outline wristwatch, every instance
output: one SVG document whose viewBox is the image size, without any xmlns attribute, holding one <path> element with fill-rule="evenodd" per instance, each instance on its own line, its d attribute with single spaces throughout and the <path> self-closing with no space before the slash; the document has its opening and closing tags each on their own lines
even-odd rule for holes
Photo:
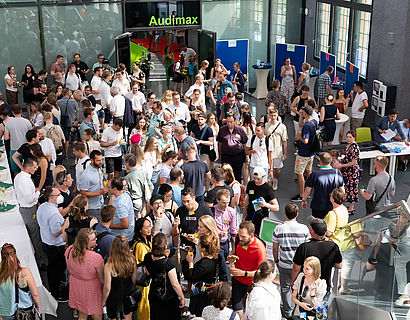
<svg viewBox="0 0 410 320">
<path fill-rule="evenodd" d="M 247 277 L 248 276 L 248 272 L 246 271 L 245 270 L 244 276 Z"/>
</svg>

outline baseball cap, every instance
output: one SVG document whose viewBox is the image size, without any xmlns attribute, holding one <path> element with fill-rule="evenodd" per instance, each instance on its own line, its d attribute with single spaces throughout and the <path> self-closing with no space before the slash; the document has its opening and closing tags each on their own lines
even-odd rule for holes
<svg viewBox="0 0 410 320">
<path fill-rule="evenodd" d="M 256 167 L 253 171 L 253 175 L 259 178 L 261 178 L 265 176 L 266 176 L 266 172 L 264 168 L 260 167 Z"/>
<path fill-rule="evenodd" d="M 164 199 L 163 195 L 157 194 L 156 194 L 152 196 L 150 200 L 150 204 L 153 205 L 154 202 L 159 199 L 163 201 Z"/>
<path fill-rule="evenodd" d="M 313 110 L 311 106 L 305 106 L 300 110 L 302 110 L 308 114 L 308 115 L 312 115 L 313 114 Z"/>
<path fill-rule="evenodd" d="M 311 223 L 310 224 L 313 230 L 317 235 L 321 237 L 324 236 L 327 230 L 327 225 L 325 221 L 321 219 L 315 218 L 311 221 Z"/>
</svg>

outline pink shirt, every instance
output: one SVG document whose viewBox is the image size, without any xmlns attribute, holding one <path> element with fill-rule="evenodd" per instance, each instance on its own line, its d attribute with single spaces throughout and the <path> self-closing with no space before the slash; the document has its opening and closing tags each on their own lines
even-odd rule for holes
<svg viewBox="0 0 410 320">
<path fill-rule="evenodd" d="M 233 235 L 236 235 L 237 231 L 236 226 L 236 214 L 235 209 L 232 208 L 228 206 L 225 211 L 221 211 L 218 206 L 219 205 L 215 205 L 214 210 L 215 220 L 217 228 L 221 231 L 229 229 L 229 233 Z M 221 243 L 225 243 L 228 239 L 228 232 L 225 236 L 220 236 L 220 241 Z"/>
</svg>

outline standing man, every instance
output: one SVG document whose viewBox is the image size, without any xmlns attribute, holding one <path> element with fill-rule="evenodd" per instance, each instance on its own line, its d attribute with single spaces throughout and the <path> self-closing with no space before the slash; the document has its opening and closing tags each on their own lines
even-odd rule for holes
<svg viewBox="0 0 410 320">
<path fill-rule="evenodd" d="M 241 114 L 240 109 L 240 103 L 236 103 L 234 94 L 230 91 L 227 95 L 227 97 L 228 101 L 224 103 L 222 107 L 221 106 L 222 112 L 221 117 L 222 123 L 226 123 L 226 117 L 229 112 L 233 115 L 235 119 L 235 123 L 238 124 L 240 123 Z"/>
<path fill-rule="evenodd" d="M 43 152 L 46 156 L 49 163 L 49 168 L 47 173 L 50 179 L 51 182 L 52 180 L 52 171 L 55 167 L 56 162 L 57 158 L 56 150 L 53 142 L 50 138 L 46 137 L 45 134 L 44 129 L 41 127 L 35 127 L 36 130 L 38 134 L 39 139 L 39 143 L 41 147 Z"/>
<path fill-rule="evenodd" d="M 305 210 L 307 206 L 306 200 L 314 188 L 314 192 L 310 206 L 311 206 L 313 217 L 323 219 L 333 207 L 330 201 L 330 195 L 335 188 L 344 191 L 344 182 L 342 174 L 338 169 L 334 169 L 330 166 L 332 159 L 330 154 L 326 152 L 319 153 L 319 161 L 320 169 L 311 173 L 306 181 L 305 188 L 302 198 L 302 206 Z"/>
<path fill-rule="evenodd" d="M 174 113 L 175 117 L 174 118 L 175 123 L 184 127 L 185 129 L 187 126 L 188 122 L 190 122 L 191 118 L 189 111 L 188 106 L 180 101 L 180 94 L 178 91 L 174 91 L 172 94 L 173 103 L 172 103 L 167 107 L 170 111 Z"/>
<path fill-rule="evenodd" d="M 133 205 L 130 194 L 125 191 L 124 184 L 124 179 L 119 177 L 114 177 L 109 184 L 109 192 L 111 196 L 109 202 L 109 204 L 114 206 L 116 209 L 114 219 L 110 227 L 111 231 L 115 236 L 122 235 L 128 238 L 128 241 L 131 245 L 134 234 L 134 226 L 135 222 L 134 215 Z"/>
<path fill-rule="evenodd" d="M 229 193 L 229 204 L 230 204 L 234 196 L 234 192 L 233 192 L 232 188 L 225 184 L 224 179 L 224 170 L 220 167 L 214 167 L 211 171 L 211 179 L 212 189 L 208 190 L 207 194 L 205 198 L 205 203 L 207 207 L 212 207 L 217 204 L 217 196 L 216 196 L 219 191 L 219 190 L 224 189 L 228 191 Z"/>
<path fill-rule="evenodd" d="M 360 194 L 367 200 L 371 199 L 377 203 L 373 211 L 368 211 L 368 206 L 366 206 L 366 215 L 367 215 L 382 209 L 389 205 L 390 205 L 391 199 L 395 193 L 395 183 L 394 178 L 389 175 L 386 171 L 389 161 L 388 157 L 382 156 L 376 156 L 374 163 L 374 168 L 377 173 L 377 175 L 371 178 L 366 189 L 360 189 Z"/>
<path fill-rule="evenodd" d="M 150 122 L 148 130 L 149 135 L 151 136 L 151 135 L 155 136 L 159 138 L 162 136 L 161 130 L 160 129 L 161 123 L 163 120 L 163 115 L 162 106 L 160 102 L 159 101 L 155 101 L 153 102 L 152 111 L 153 111 L 151 115 Z M 141 93 L 144 97 L 144 102 L 145 100 L 145 96 Z M 172 134 L 171 136 L 170 140 L 172 138 Z M 141 100 L 142 102 L 142 98 L 141 96 Z M 141 107 L 142 109 L 142 104 Z"/>
<path fill-rule="evenodd" d="M 387 116 L 381 117 L 377 122 L 374 129 L 374 140 L 380 143 L 385 143 L 393 141 L 391 140 L 402 141 L 406 141 L 408 138 L 403 131 L 400 123 L 397 119 L 397 113 L 395 109 L 390 109 Z M 390 140 L 386 140 L 381 134 L 385 134 L 389 129 L 393 131 L 398 133 Z"/>
<path fill-rule="evenodd" d="M 221 118 L 221 103 L 223 98 L 225 94 L 225 90 L 227 87 L 231 88 L 231 89 L 233 93 L 234 89 L 232 84 L 228 79 L 227 81 L 227 76 L 228 74 L 220 71 L 219 76 L 219 81 L 217 85 L 217 99 L 216 104 L 217 120 L 219 121 Z"/>
<path fill-rule="evenodd" d="M 125 96 L 129 99 L 131 100 L 134 113 L 138 114 L 142 112 L 143 110 L 143 105 L 146 101 L 145 95 L 140 91 L 139 90 L 139 84 L 135 82 L 132 86 L 132 91 L 126 93 Z"/>
<path fill-rule="evenodd" d="M 298 216 L 298 206 L 292 203 L 288 203 L 285 208 L 286 221 L 275 228 L 272 238 L 273 246 L 273 257 L 278 267 L 280 278 L 280 287 L 282 302 L 282 316 L 287 319 L 291 319 L 294 306 L 291 300 L 292 292 L 290 285 L 292 268 L 293 268 L 293 260 L 296 250 L 299 246 L 301 244 L 309 240 L 310 236 L 309 230 L 306 225 L 297 222 L 296 220 Z"/>
<path fill-rule="evenodd" d="M 65 87 L 62 91 L 62 98 L 57 101 L 58 106 L 61 111 L 61 117 L 60 126 L 62 127 L 66 141 L 65 146 L 65 155 L 68 156 L 68 150 L 70 138 L 71 134 L 70 135 L 72 125 L 76 117 L 77 110 L 79 109 L 78 103 L 72 98 L 71 90 Z"/>
<path fill-rule="evenodd" d="M 102 74 L 102 81 L 100 87 L 100 91 L 101 105 L 103 109 L 105 114 L 104 117 L 104 123 L 102 124 L 101 125 L 101 130 L 104 130 L 105 127 L 104 124 L 109 124 L 111 121 L 110 104 L 112 99 L 109 82 L 111 81 L 112 77 L 111 72 L 107 70 L 105 70 Z M 101 122 L 101 117 L 100 120 Z"/>
<path fill-rule="evenodd" d="M 260 167 L 256 167 L 253 172 L 253 179 L 248 184 L 246 188 L 246 196 L 245 203 L 243 211 L 243 216 L 242 220 L 252 221 L 255 227 L 255 231 L 258 236 L 259 234 L 261 223 L 264 218 L 269 216 L 269 210 L 275 211 L 275 212 L 279 211 L 279 205 L 272 188 L 265 180 L 266 173 L 265 169 Z M 263 200 L 257 200 L 261 198 Z"/>
<path fill-rule="evenodd" d="M 71 63 L 74 64 L 76 68 L 76 74 L 79 76 L 82 83 L 82 86 L 84 87 L 89 84 L 88 83 L 86 76 L 87 75 L 89 71 L 89 67 L 88 66 L 85 62 L 81 61 L 81 57 L 79 53 L 75 53 L 74 56 L 74 62 Z"/>
<path fill-rule="evenodd" d="M 328 66 L 323 74 L 319 76 L 318 80 L 318 90 L 319 106 L 321 107 L 325 105 L 326 104 L 325 99 L 326 95 L 331 93 L 331 86 L 332 82 L 330 76 L 333 72 L 334 71 L 332 66 Z"/>
<path fill-rule="evenodd" d="M 101 152 L 97 150 L 93 150 L 90 154 L 90 164 L 83 172 L 78 183 L 78 187 L 81 194 L 87 197 L 89 201 L 88 210 L 87 212 L 89 216 L 97 218 L 100 223 L 101 219 L 100 212 L 101 208 L 104 203 L 103 195 L 107 194 L 107 189 L 104 185 L 103 178 L 103 174 L 102 167 L 103 165 Z"/>
<path fill-rule="evenodd" d="M 235 93 L 239 92 L 240 93 L 244 93 L 244 88 L 246 80 L 244 75 L 240 69 L 240 64 L 239 62 L 235 62 L 233 65 L 234 75 L 233 73 L 231 83 L 233 84 L 234 88 L 233 92 Z"/>
<path fill-rule="evenodd" d="M 76 186 L 75 190 L 79 191 L 79 184 L 80 178 L 83 172 L 90 164 L 90 159 L 87 155 L 85 151 L 85 146 L 83 142 L 75 142 L 73 145 L 73 153 L 76 158 L 76 164 L 75 168 L 76 176 Z"/>
<path fill-rule="evenodd" d="M 130 93 L 130 85 L 129 81 L 124 75 L 124 71 L 121 69 L 117 69 L 115 72 L 115 77 L 116 77 L 112 84 L 113 87 L 118 87 L 122 95 L 126 95 L 129 91 Z"/>
<path fill-rule="evenodd" d="M 19 168 L 21 171 L 23 168 L 22 161 L 20 160 L 25 159 L 32 157 L 32 154 L 30 149 L 30 145 L 32 145 L 36 143 L 39 143 L 40 139 L 39 140 L 39 135 L 36 129 L 30 129 L 26 134 L 26 138 L 27 142 L 22 144 L 14 154 L 13 153 L 12 159 L 14 162 Z"/>
<path fill-rule="evenodd" d="M 121 144 L 125 143 L 123 137 L 121 128 L 123 124 L 123 120 L 118 118 L 114 120 L 114 121 L 112 126 L 106 128 L 103 132 L 102 137 L 100 143 L 102 148 L 104 148 L 105 154 L 104 154 L 106 165 L 106 172 L 109 180 L 113 177 L 119 177 L 122 170 L 122 157 Z"/>
<path fill-rule="evenodd" d="M 209 168 L 210 166 L 210 160 L 209 156 L 210 152 L 210 148 L 214 143 L 214 137 L 212 128 L 206 125 L 206 114 L 202 113 L 198 113 L 198 123 L 193 125 L 191 133 L 191 136 L 198 140 L 196 141 L 198 152 L 200 156 L 200 160 L 205 162 Z"/>
<path fill-rule="evenodd" d="M 57 81 L 56 76 L 57 73 L 59 73 L 63 76 L 66 72 L 66 67 L 64 64 L 64 60 L 62 55 L 57 55 L 56 58 L 56 62 L 51 65 L 51 69 L 50 74 L 53 78 L 54 76 L 55 81 Z"/>
<path fill-rule="evenodd" d="M 110 93 L 112 97 L 110 104 L 110 112 L 114 119 L 122 119 L 123 121 L 125 109 L 125 100 L 124 96 L 120 93 L 120 88 L 116 86 L 112 86 L 110 89 Z"/>
<path fill-rule="evenodd" d="M 242 298 L 247 294 L 247 290 L 253 279 L 255 273 L 258 269 L 260 263 L 266 259 L 266 249 L 264 244 L 255 235 L 255 227 L 253 223 L 249 221 L 243 221 L 239 226 L 237 237 L 239 238 L 239 242 L 235 248 L 233 254 L 237 255 L 239 258 L 236 263 L 231 265 L 230 269 L 232 277 L 232 295 L 231 299 L 232 303 L 232 309 L 238 312 L 241 319 L 243 312 Z"/>
<path fill-rule="evenodd" d="M 77 73 L 76 74 L 77 69 L 75 64 L 70 64 L 68 71 L 63 79 L 63 83 L 66 85 L 64 86 L 72 91 L 74 91 L 79 89 L 82 91 L 83 89 L 81 79 Z"/>
<path fill-rule="evenodd" d="M 220 128 L 217 138 L 218 143 L 219 159 L 221 159 L 221 163 L 228 163 L 232 166 L 236 180 L 240 182 L 242 178 L 242 167 L 245 160 L 245 145 L 248 139 L 246 134 L 242 127 L 235 124 L 235 119 L 233 115 L 228 115 L 226 119 L 226 125 Z"/>
<path fill-rule="evenodd" d="M 194 146 L 196 151 L 197 150 L 196 143 L 193 137 L 187 135 L 185 129 L 181 126 L 176 126 L 174 129 L 174 136 L 176 140 L 180 142 L 180 145 L 179 156 L 181 159 L 188 160 L 187 156 L 186 151 L 189 146 Z M 198 160 L 199 160 L 198 154 L 197 156 Z"/>
<path fill-rule="evenodd" d="M 95 99 L 96 103 L 97 113 L 100 126 L 101 129 L 103 129 L 104 119 L 105 115 L 102 104 L 101 97 L 101 86 L 103 81 L 102 78 L 102 68 L 100 67 L 96 67 L 98 68 L 94 69 L 94 74 L 91 80 L 91 86 L 92 90 L 91 92 Z"/>
<path fill-rule="evenodd" d="M 193 75 L 197 73 L 197 55 L 194 49 L 186 47 L 188 46 L 184 44 L 181 47 L 180 57 L 183 56 L 184 58 L 184 67 L 187 71 L 188 85 L 191 86 L 193 82 Z M 190 68 L 194 68 L 192 74 L 190 74 Z M 192 65 L 192 67 L 189 66 Z"/>
<path fill-rule="evenodd" d="M 47 278 L 50 292 L 55 299 L 59 302 L 67 302 L 68 298 L 66 290 L 60 290 L 60 283 L 63 278 L 66 267 L 65 252 L 65 243 L 63 240 L 63 234 L 69 225 L 69 218 L 64 219 L 57 208 L 58 204 L 63 202 L 63 197 L 57 187 L 47 187 L 44 192 L 44 198 L 46 202 L 40 205 L 37 212 L 37 217 L 40 229 L 41 238 L 48 260 Z"/>
<path fill-rule="evenodd" d="M 368 98 L 367 94 L 363 89 L 363 83 L 357 80 L 354 84 L 354 90 L 356 94 L 353 99 L 353 94 L 351 94 L 351 98 L 353 103 L 352 106 L 352 115 L 351 119 L 350 128 L 356 132 L 356 129 L 361 127 L 362 126 L 365 113 L 365 111 L 368 107 Z"/>
<path fill-rule="evenodd" d="M 273 145 L 272 156 L 273 170 L 269 172 L 269 173 L 272 178 L 272 188 L 276 191 L 278 187 L 278 182 L 280 171 L 283 166 L 283 162 L 287 157 L 287 138 L 288 140 L 287 130 L 286 126 L 281 122 L 278 119 L 279 114 L 277 109 L 274 107 L 268 107 L 268 117 L 269 121 L 265 125 L 265 135 L 271 139 Z"/>
<path fill-rule="evenodd" d="M 194 96 L 194 90 L 196 89 L 200 90 L 201 99 L 199 100 L 202 101 L 205 105 L 205 88 L 203 82 L 204 82 L 204 78 L 202 74 L 197 74 L 195 77 L 195 82 L 188 90 L 185 94 L 184 96 L 184 100 L 185 100 L 187 104 Z"/>
<path fill-rule="evenodd" d="M 102 222 L 95 225 L 95 229 L 97 236 L 97 244 L 101 251 L 99 252 L 103 258 L 105 263 L 107 262 L 111 247 L 115 237 L 112 233 L 110 227 L 114 219 L 115 212 L 116 210 L 114 206 L 110 205 L 106 205 L 101 208 L 101 216 Z"/>
<path fill-rule="evenodd" d="M 266 171 L 265 180 L 266 182 L 269 172 L 272 172 L 273 168 L 272 156 L 273 146 L 272 140 L 265 136 L 265 127 L 263 122 L 256 123 L 255 135 L 252 136 L 251 139 L 248 139 L 245 149 L 250 158 L 250 175 L 252 179 L 254 169 L 257 167 L 262 167 Z"/>
<path fill-rule="evenodd" d="M 317 121 L 312 119 L 313 110 L 311 106 L 306 106 L 301 109 L 300 114 L 305 120 L 301 132 L 298 132 L 295 138 L 296 141 L 299 141 L 298 146 L 298 152 L 296 156 L 295 165 L 294 171 L 297 176 L 298 181 L 299 193 L 290 200 L 292 201 L 302 201 L 302 197 L 304 190 L 305 183 L 304 172 L 308 178 L 310 174 L 311 174 L 314 154 L 311 150 L 311 146 L 313 143 L 316 128 L 318 124 Z"/>
<path fill-rule="evenodd" d="M 23 163 L 23 170 L 17 174 L 14 180 L 14 186 L 16 195 L 16 199 L 19 205 L 20 214 L 25 224 L 29 236 L 34 248 L 37 265 L 41 268 L 46 265 L 46 261 L 44 255 L 40 236 L 40 232 L 36 217 L 38 198 L 40 194 L 40 191 L 36 189 L 31 176 L 37 169 L 37 163 L 34 158 L 26 158 Z"/>
<path fill-rule="evenodd" d="M 170 178 L 171 180 L 169 184 L 172 188 L 173 194 L 171 200 L 175 201 L 177 204 L 179 208 L 183 205 L 181 195 L 181 193 L 183 189 L 181 186 L 183 183 L 184 178 L 183 173 L 184 172 L 180 169 L 181 168 L 175 167 L 171 169 L 170 174 Z"/>
<path fill-rule="evenodd" d="M 185 187 L 192 187 L 195 191 L 195 195 L 197 203 L 204 204 L 204 180 L 206 177 L 210 180 L 210 173 L 206 163 L 198 160 L 197 155 L 196 148 L 193 146 L 189 146 L 186 150 L 186 154 L 189 162 L 184 163 L 181 167 L 184 174 L 185 180 Z"/>
<path fill-rule="evenodd" d="M 95 68 L 100 67 L 101 69 L 104 65 L 104 62 L 105 58 L 104 54 L 100 53 L 99 53 L 97 57 L 97 61 L 98 60 L 95 64 L 94 62 L 92 69 L 95 70 Z"/>
</svg>

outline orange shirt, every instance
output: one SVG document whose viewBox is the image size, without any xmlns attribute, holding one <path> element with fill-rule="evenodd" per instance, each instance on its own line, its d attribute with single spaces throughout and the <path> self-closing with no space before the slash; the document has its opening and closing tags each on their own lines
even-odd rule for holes
<svg viewBox="0 0 410 320">
<path fill-rule="evenodd" d="M 245 271 L 252 272 L 258 269 L 259 265 L 262 261 L 266 260 L 266 248 L 262 242 L 262 241 L 255 237 L 253 242 L 247 246 L 243 247 L 239 243 L 236 248 L 236 254 L 239 258 L 235 265 L 236 268 Z M 249 277 L 244 277 L 235 277 L 235 279 L 242 283 L 246 285 L 251 285 L 253 278 Z"/>
</svg>

